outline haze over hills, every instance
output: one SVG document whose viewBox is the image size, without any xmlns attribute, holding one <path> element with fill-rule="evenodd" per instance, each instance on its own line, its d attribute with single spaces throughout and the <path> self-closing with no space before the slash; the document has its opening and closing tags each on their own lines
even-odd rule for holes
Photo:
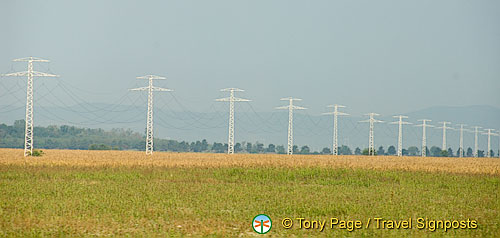
<svg viewBox="0 0 500 238">
<path fill-rule="evenodd" d="M 35 111 L 35 124 L 40 126 L 53 125 L 72 125 L 80 127 L 111 129 L 116 128 L 126 128 L 142 133 L 145 127 L 145 120 L 146 108 L 142 106 L 98 103 L 87 103 L 69 107 L 55 106 L 51 107 L 43 106 L 37 107 Z M 207 108 L 207 112 L 200 112 L 182 111 L 171 109 L 160 104 L 155 109 L 155 137 L 160 138 L 191 141 L 206 139 L 212 142 L 227 142 L 227 127 L 228 113 L 224 103 Z M 250 103 L 236 104 L 235 123 L 236 142 L 260 142 L 266 144 L 286 145 L 288 118 L 287 110 L 278 110 L 270 112 L 256 112 Z M 410 117 L 406 121 L 416 124 L 421 124 L 416 120 L 425 118 L 433 120 L 430 124 L 439 127 L 439 121 L 452 121 L 451 127 L 458 128 L 457 124 L 466 124 L 470 127 L 476 125 L 486 128 L 500 129 L 500 109 L 492 106 L 484 105 L 474 105 L 461 107 L 437 106 L 402 114 Z M 332 116 L 326 115 L 309 114 L 305 111 L 296 111 L 294 119 L 294 140 L 296 145 L 309 145 L 312 150 L 320 150 L 325 147 L 331 147 L 333 122 Z M 368 116 L 356 115 L 339 117 L 339 141 L 341 145 L 347 145 L 353 149 L 357 147 L 363 148 L 367 147 L 368 135 L 368 123 L 359 123 Z M 375 124 L 375 147 L 382 146 L 397 145 L 397 125 L 387 123 L 397 121 L 391 115 L 382 115 L 376 118 L 385 122 Z M 0 123 L 11 124 L 16 120 L 24 119 L 24 107 L 3 105 L 1 109 Z M 414 146 L 421 147 L 421 128 L 413 125 L 405 125 L 403 130 L 404 147 Z M 442 140 L 442 129 L 428 128 L 427 133 L 428 146 L 441 146 Z M 458 131 L 449 130 L 447 138 L 448 147 L 457 148 L 459 140 Z M 473 147 L 473 134 L 466 132 L 464 138 L 464 147 Z M 498 137 L 492 137 L 492 148 L 498 148 Z M 482 135 L 479 142 L 481 147 L 486 146 L 486 136 Z M 345 112 L 349 113 L 348 107 Z"/>
</svg>

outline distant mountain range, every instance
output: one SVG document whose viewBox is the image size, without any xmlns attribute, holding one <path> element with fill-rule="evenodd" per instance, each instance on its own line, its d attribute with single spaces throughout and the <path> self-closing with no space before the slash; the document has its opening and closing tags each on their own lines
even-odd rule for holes
<svg viewBox="0 0 500 238">
<path fill-rule="evenodd" d="M 144 107 L 107 104 L 81 104 L 70 107 L 36 107 L 34 120 L 36 125 L 71 125 L 82 127 L 110 129 L 115 128 L 128 128 L 140 132 L 145 131 L 145 117 L 146 111 Z M 205 138 L 209 141 L 226 142 L 227 138 L 227 112 L 222 111 L 203 112 L 175 111 L 163 108 L 155 108 L 155 137 L 179 140 L 194 141 Z M 255 112 L 251 110 L 236 110 L 235 133 L 236 141 L 259 142 L 267 144 L 287 145 L 287 135 L 288 115 L 286 111 L 266 112 Z M 462 123 L 468 125 L 468 129 L 476 125 L 485 128 L 500 129 L 500 109 L 492 106 L 482 105 L 457 107 L 439 106 L 406 113 L 409 122 L 416 124 L 418 119 L 432 119 L 431 124 L 438 127 L 440 121 L 451 121 L 451 127 L 458 128 L 457 124 Z M 297 111 L 294 122 L 294 134 L 295 144 L 300 145 L 307 144 L 314 150 L 319 150 L 324 147 L 331 147 L 333 120 L 331 116 L 305 114 Z M 368 123 L 358 123 L 366 117 L 347 116 L 339 118 L 339 136 L 340 144 L 348 145 L 352 148 L 358 147 L 363 148 L 367 147 L 368 141 Z M 387 123 L 397 120 L 390 115 L 378 117 L 386 123 L 376 123 L 375 128 L 375 143 L 377 147 L 381 145 L 386 148 L 390 145 L 397 145 L 397 126 Z M 16 120 L 24 119 L 24 107 L 20 106 L 16 107 L 6 105 L 0 107 L 0 123 L 11 124 Z M 404 147 L 421 145 L 421 127 L 416 127 L 412 125 L 404 125 Z M 428 128 L 428 146 L 442 146 L 442 130 Z M 459 139 L 457 131 L 450 130 L 447 134 L 447 147 L 457 148 Z M 464 136 L 465 147 L 473 147 L 473 133 L 466 132 Z M 484 148 L 486 141 L 486 136 L 480 135 L 480 146 Z M 494 137 L 491 142 L 494 149 L 498 147 L 498 137 Z"/>
</svg>

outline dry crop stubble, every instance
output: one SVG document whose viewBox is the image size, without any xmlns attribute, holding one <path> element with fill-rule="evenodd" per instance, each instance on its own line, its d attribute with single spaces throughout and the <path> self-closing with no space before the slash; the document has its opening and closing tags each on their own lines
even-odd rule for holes
<svg viewBox="0 0 500 238">
<path fill-rule="evenodd" d="M 140 151 L 101 151 L 45 150 L 42 157 L 24 157 L 21 149 L 0 149 L 0 236 L 71 236 L 136 236 L 145 237 L 202 236 L 229 237 L 254 235 L 248 221 L 261 212 L 272 217 L 274 224 L 270 235 L 280 237 L 301 236 L 394 236 L 480 236 L 499 237 L 499 160 L 495 158 L 442 158 L 305 155 L 241 154 L 232 155 L 218 154 L 156 152 L 150 158 Z M 281 228 L 279 224 L 284 217 L 301 217 L 327 219 L 331 216 L 364 220 L 378 216 L 390 219 L 406 219 L 421 216 L 433 219 L 477 219 L 480 225 L 477 230 L 462 230 L 432 232 L 418 229 L 392 231 L 371 229 L 352 232 L 339 230 L 317 231 Z"/>
<path fill-rule="evenodd" d="M 46 150 L 43 157 L 23 157 L 22 150 L 16 149 L 0 149 L 0 164 L 7 165 L 52 166 L 99 167 L 141 167 L 145 166 L 186 168 L 197 167 L 215 168 L 230 167 L 252 167 L 261 168 L 266 167 L 289 168 L 306 168 L 311 167 L 392 170 L 436 172 L 500 175 L 500 158 L 480 158 L 414 157 L 379 156 L 372 157 L 368 156 L 358 156 L 354 155 L 346 156 L 318 155 L 294 155 L 290 156 L 273 154 L 236 154 L 232 155 L 207 153 L 186 153 L 156 152 L 151 156 L 146 156 L 142 151 L 97 151 L 75 150 Z"/>
</svg>

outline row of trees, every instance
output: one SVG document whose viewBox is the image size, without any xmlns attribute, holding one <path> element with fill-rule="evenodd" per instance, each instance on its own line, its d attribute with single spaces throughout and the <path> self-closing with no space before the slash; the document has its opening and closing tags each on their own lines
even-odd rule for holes
<svg viewBox="0 0 500 238">
<path fill-rule="evenodd" d="M 458 157 L 460 154 L 460 148 L 454 153 L 451 147 L 446 150 L 440 149 L 442 148 L 433 145 L 430 149 L 426 147 L 426 153 L 428 156 L 439 157 Z M 397 153 L 395 146 L 388 146 L 387 152 L 382 145 L 376 150 L 375 154 L 380 155 L 396 155 Z M 422 154 L 419 148 L 415 146 L 411 146 L 406 149 L 402 149 L 402 154 L 405 156 L 418 156 Z M 464 157 L 470 157 L 474 156 L 473 149 L 469 147 L 466 149 L 464 149 L 463 154 Z M 363 150 L 363 152 L 357 147 L 354 154 L 369 154 L 367 149 Z M 481 150 L 478 150 L 478 157 L 485 157 L 485 151 Z M 495 153 L 492 149 L 490 152 L 491 156 L 495 156 Z"/>
<path fill-rule="evenodd" d="M 107 131 L 100 129 L 79 128 L 72 126 L 57 126 L 35 127 L 35 146 L 38 148 L 50 149 L 111 150 L 144 150 L 144 136 L 136 132 L 130 130 L 118 129 L 114 129 Z M 200 141 L 191 142 L 161 139 L 155 139 L 155 150 L 160 151 L 187 152 L 202 152 L 223 153 L 227 153 L 227 144 L 215 142 L 210 144 L 204 139 Z M 24 120 L 16 120 L 13 125 L 0 124 L 0 148 L 22 148 L 24 144 L 24 128 L 25 124 Z M 286 148 L 282 145 L 269 144 L 266 146 L 262 143 L 241 142 L 235 144 L 235 153 L 271 153 L 286 154 Z M 319 151 L 312 151 L 309 146 L 293 146 L 293 154 L 331 154 L 331 149 L 326 147 Z M 455 152 L 450 148 L 446 150 L 434 146 L 427 150 L 427 155 L 432 156 L 458 156 L 459 152 Z M 348 146 L 343 145 L 338 148 L 339 155 L 368 155 L 368 149 L 355 148 L 353 152 Z M 381 146 L 375 151 L 377 155 L 396 155 L 396 148 L 390 145 L 386 150 Z M 419 148 L 413 146 L 402 150 L 403 155 L 410 156 L 419 156 L 420 152 Z M 473 150 L 469 148 L 465 151 L 464 156 L 473 156 Z M 484 151 L 477 151 L 480 157 L 484 156 Z M 492 150 L 490 155 L 494 155 Z"/>
</svg>

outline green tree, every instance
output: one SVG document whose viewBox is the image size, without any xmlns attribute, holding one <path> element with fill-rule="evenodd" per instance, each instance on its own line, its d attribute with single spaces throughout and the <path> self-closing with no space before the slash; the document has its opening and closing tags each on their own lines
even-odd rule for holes
<svg viewBox="0 0 500 238">
<path fill-rule="evenodd" d="M 430 152 L 431 156 L 436 157 L 440 157 L 441 155 L 441 150 L 442 152 L 441 148 L 434 146 L 432 146 L 430 150 Z"/>
<path fill-rule="evenodd" d="M 255 153 L 263 153 L 265 151 L 264 146 L 264 144 L 257 142 L 255 146 Z"/>
<path fill-rule="evenodd" d="M 252 153 L 253 149 L 252 151 L 252 143 L 247 142 L 246 145 L 246 152 L 248 153 Z"/>
<path fill-rule="evenodd" d="M 472 148 L 469 147 L 467 150 L 466 155 L 468 157 L 472 157 L 473 156 L 473 152 Z"/>
<path fill-rule="evenodd" d="M 216 153 L 223 153 L 225 152 L 227 147 L 224 147 L 224 144 L 220 143 L 214 142 L 212 146 L 212 151 Z"/>
<path fill-rule="evenodd" d="M 283 145 L 278 145 L 276 148 L 276 152 L 279 154 L 285 154 L 285 149 Z"/>
<path fill-rule="evenodd" d="M 234 149 L 235 153 L 239 153 L 239 152 L 243 151 L 243 149 L 241 143 L 237 143 L 234 145 Z"/>
<path fill-rule="evenodd" d="M 383 147 L 384 146 L 380 146 L 377 151 L 377 154 L 380 155 L 385 155 L 385 151 Z"/>
<path fill-rule="evenodd" d="M 343 155 L 352 155 L 352 151 L 351 150 L 348 146 L 342 145 L 343 146 L 339 147 L 338 152 L 338 154 Z"/>
<path fill-rule="evenodd" d="M 408 149 L 408 155 L 412 156 L 416 156 L 420 154 L 420 152 L 418 148 L 419 147 L 414 146 L 410 146 Z"/>
<path fill-rule="evenodd" d="M 370 155 L 370 152 L 368 148 L 365 148 L 362 153 L 364 155 Z M 377 155 L 376 151 L 373 150 L 372 152 L 374 152 L 371 154 Z"/>
<path fill-rule="evenodd" d="M 276 146 L 273 144 L 269 144 L 266 150 L 266 152 L 271 153 L 275 153 L 276 151 Z"/>
<path fill-rule="evenodd" d="M 201 151 L 208 151 L 208 145 L 209 147 L 207 140 L 205 139 L 203 139 L 201 143 Z"/>
<path fill-rule="evenodd" d="M 321 152 L 321 154 L 331 154 L 332 152 L 331 151 L 328 147 L 324 147 Z"/>
<path fill-rule="evenodd" d="M 391 146 L 388 147 L 387 154 L 390 155 L 396 155 L 396 151 L 395 147 L 391 145 Z"/>
<path fill-rule="evenodd" d="M 300 154 L 310 154 L 310 148 L 306 145 L 305 145 L 301 147 Z"/>
<path fill-rule="evenodd" d="M 453 157 L 454 156 L 453 151 L 450 147 L 447 151 L 447 156 L 449 157 Z"/>
</svg>

